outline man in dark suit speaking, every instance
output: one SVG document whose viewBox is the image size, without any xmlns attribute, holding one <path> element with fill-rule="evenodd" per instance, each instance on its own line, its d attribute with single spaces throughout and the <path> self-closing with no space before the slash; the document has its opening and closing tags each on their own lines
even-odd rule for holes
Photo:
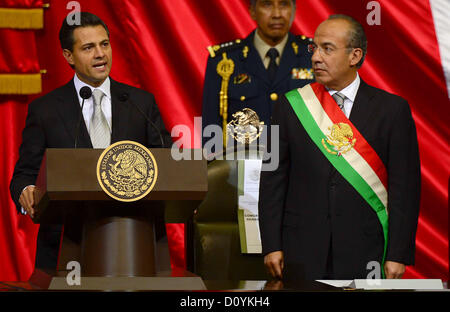
<svg viewBox="0 0 450 312">
<path fill-rule="evenodd" d="M 284 267 L 300 268 L 304 271 L 307 279 L 349 279 L 378 277 L 401 278 L 406 266 L 414 263 L 416 229 L 418 220 L 420 193 L 420 165 L 415 125 L 407 101 L 399 97 L 368 85 L 358 76 L 358 69 L 363 63 L 367 48 L 367 42 L 363 27 L 352 18 L 344 15 L 334 15 L 318 26 L 311 47 L 313 68 L 317 82 L 289 92 L 275 105 L 271 124 L 279 126 L 279 167 L 274 171 L 262 171 L 260 184 L 259 211 L 261 238 L 266 267 L 273 276 L 282 278 Z M 379 274 L 370 274 L 377 269 Z"/>
<path fill-rule="evenodd" d="M 112 63 L 112 52 L 107 25 L 92 13 L 80 12 L 80 24 L 69 25 L 68 18 L 64 19 L 59 35 L 64 57 L 75 72 L 74 78 L 65 85 L 32 102 L 29 106 L 25 127 L 23 131 L 23 139 L 19 152 L 19 158 L 15 168 L 10 186 L 11 194 L 19 212 L 34 216 L 34 186 L 43 156 L 46 148 L 105 148 L 116 141 L 129 140 L 138 142 L 148 147 L 169 147 L 172 143 L 170 135 L 166 130 L 153 95 L 147 92 L 115 81 L 109 77 Z M 37 245 L 36 268 L 55 268 L 60 236 L 60 226 L 46 226 L 42 225 L 39 232 Z"/>
</svg>

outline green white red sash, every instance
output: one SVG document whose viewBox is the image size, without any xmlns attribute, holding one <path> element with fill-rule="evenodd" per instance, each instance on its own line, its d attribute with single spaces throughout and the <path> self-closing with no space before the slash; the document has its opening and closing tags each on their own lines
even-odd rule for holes
<svg viewBox="0 0 450 312">
<path fill-rule="evenodd" d="M 383 270 L 387 247 L 388 235 L 388 216 L 387 205 L 388 198 L 387 189 L 388 185 L 387 170 L 379 157 L 374 150 L 340 109 L 323 85 L 317 83 L 313 83 L 301 88 L 288 92 L 286 96 L 302 125 L 313 141 L 330 162 L 364 199 L 376 213 L 383 229 L 385 243 L 381 270 L 384 278 L 384 270 Z"/>
</svg>

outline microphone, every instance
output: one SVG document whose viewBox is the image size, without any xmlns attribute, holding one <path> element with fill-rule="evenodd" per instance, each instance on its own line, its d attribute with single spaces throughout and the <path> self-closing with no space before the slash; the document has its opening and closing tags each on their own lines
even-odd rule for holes
<svg viewBox="0 0 450 312">
<path fill-rule="evenodd" d="M 159 129 L 148 117 L 139 107 L 139 106 L 135 104 L 129 100 L 129 95 L 127 92 L 123 92 L 123 93 L 119 95 L 119 100 L 122 102 L 128 102 L 132 103 L 133 106 L 137 108 L 137 109 L 140 113 L 154 129 L 156 129 L 160 138 L 161 143 L 161 147 L 165 147 L 165 144 L 160 130 Z"/>
<path fill-rule="evenodd" d="M 75 133 L 75 137 L 74 148 L 77 148 L 77 144 L 78 140 L 79 130 L 81 122 L 81 119 L 83 115 L 83 109 L 85 100 L 90 98 L 92 96 L 92 92 L 90 88 L 86 86 L 85 86 L 80 89 L 79 93 L 82 99 L 81 111 L 80 112 Z"/>
</svg>

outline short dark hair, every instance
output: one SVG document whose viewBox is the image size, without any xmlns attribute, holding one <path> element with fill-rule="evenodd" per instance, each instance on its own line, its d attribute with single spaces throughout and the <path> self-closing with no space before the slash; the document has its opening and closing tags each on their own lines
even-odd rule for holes
<svg viewBox="0 0 450 312">
<path fill-rule="evenodd" d="M 257 4 L 255 3 L 259 0 L 250 0 L 250 4 L 252 8 L 253 7 Z M 290 0 L 292 1 L 294 6 L 296 5 L 296 0 Z"/>
<path fill-rule="evenodd" d="M 365 59 L 367 52 L 367 48 L 368 44 L 366 35 L 363 26 L 354 18 L 347 15 L 341 14 L 337 14 L 329 16 L 328 20 L 333 20 L 340 19 L 349 22 L 351 29 L 349 35 L 348 49 L 358 48 L 362 49 L 363 55 L 360 61 L 356 66 L 359 68 L 361 67 Z"/>
<path fill-rule="evenodd" d="M 75 29 L 79 27 L 96 26 L 103 26 L 106 31 L 109 39 L 109 31 L 105 23 L 97 16 L 91 13 L 87 12 L 75 12 L 68 15 L 63 21 L 62 25 L 60 29 L 59 36 L 60 43 L 63 50 L 66 49 L 73 52 L 74 38 L 73 33 Z M 72 14 L 80 14 L 80 24 L 69 25 L 68 20 L 70 20 Z"/>
</svg>

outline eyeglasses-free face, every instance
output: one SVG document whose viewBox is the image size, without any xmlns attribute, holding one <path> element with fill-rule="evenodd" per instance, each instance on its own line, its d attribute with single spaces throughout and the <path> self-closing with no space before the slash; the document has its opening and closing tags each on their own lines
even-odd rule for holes
<svg viewBox="0 0 450 312">
<path fill-rule="evenodd" d="M 358 63 L 362 57 L 362 49 L 358 48 L 349 48 L 351 24 L 348 21 L 340 19 L 327 20 L 318 26 L 314 38 L 314 43 L 310 45 L 310 49 L 313 54 L 311 58 L 316 81 L 331 89 L 340 91 L 352 82 L 356 77 Z"/>
</svg>

